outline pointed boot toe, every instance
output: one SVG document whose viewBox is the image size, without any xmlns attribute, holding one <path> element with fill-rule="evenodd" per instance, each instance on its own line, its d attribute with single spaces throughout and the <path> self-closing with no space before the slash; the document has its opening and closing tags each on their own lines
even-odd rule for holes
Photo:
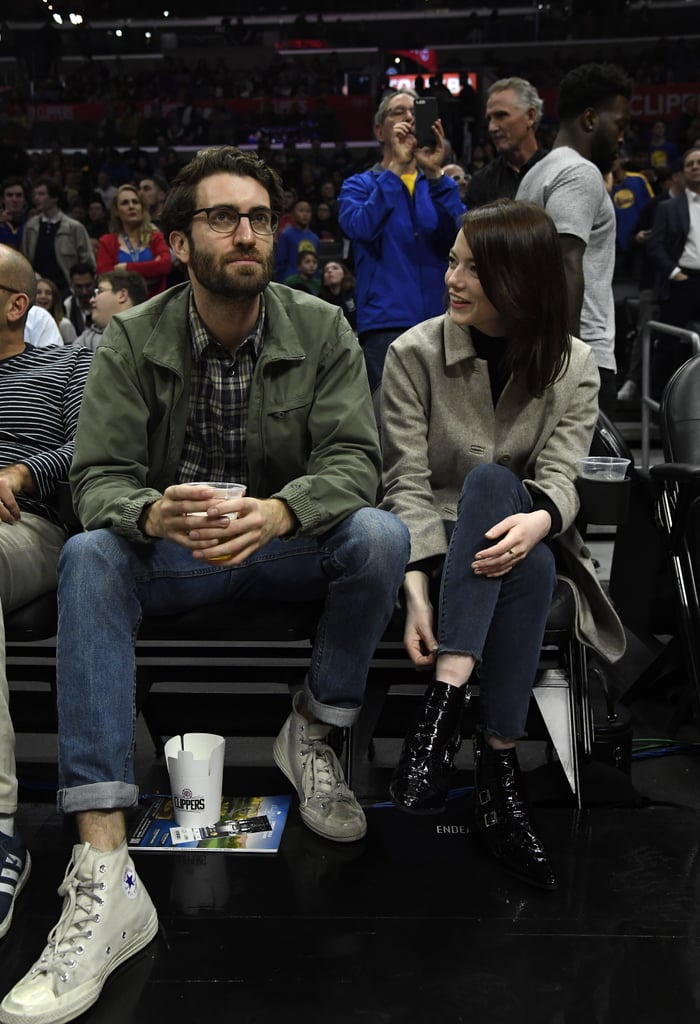
<svg viewBox="0 0 700 1024">
<path fill-rule="evenodd" d="M 516 749 L 494 750 L 480 732 L 474 739 L 475 793 L 474 814 L 476 830 L 489 854 L 511 873 L 526 882 L 542 889 L 553 890 L 559 888 L 552 864 L 530 816 L 530 810 L 525 798 Z"/>
<path fill-rule="evenodd" d="M 552 864 L 537 835 L 533 831 L 516 829 L 507 829 L 505 834 L 490 836 L 484 833 L 484 839 L 489 853 L 511 874 L 536 887 L 547 890 L 557 890 L 558 882 Z"/>
</svg>

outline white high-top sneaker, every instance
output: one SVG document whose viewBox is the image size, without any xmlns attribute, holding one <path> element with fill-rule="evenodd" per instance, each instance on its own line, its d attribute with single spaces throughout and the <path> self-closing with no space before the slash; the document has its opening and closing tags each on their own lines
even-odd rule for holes
<svg viewBox="0 0 700 1024">
<path fill-rule="evenodd" d="M 157 914 L 148 894 L 138 877 L 124 841 L 117 850 L 103 854 L 88 844 L 76 845 L 65 878 L 58 891 L 64 899 L 61 917 L 49 935 L 47 944 L 39 960 L 6 996 L 0 1005 L 0 1020 L 6 1024 L 61 1024 L 74 1019 L 95 1003 L 108 976 L 126 960 L 144 947 L 156 934 L 158 927 Z"/>
<path fill-rule="evenodd" d="M 296 788 L 300 799 L 300 815 L 305 824 L 317 834 L 338 842 L 348 842 L 361 839 L 368 830 L 363 810 L 345 781 L 342 768 L 334 751 L 325 741 L 331 727 L 322 723 L 309 723 L 298 710 L 303 695 L 298 691 L 293 702 L 293 709 L 274 744 L 273 756 L 277 765 Z"/>
</svg>

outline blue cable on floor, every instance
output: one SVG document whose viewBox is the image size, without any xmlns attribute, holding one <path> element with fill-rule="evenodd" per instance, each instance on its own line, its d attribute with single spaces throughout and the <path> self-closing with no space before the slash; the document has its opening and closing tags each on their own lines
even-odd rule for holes
<svg viewBox="0 0 700 1024">
<path fill-rule="evenodd" d="M 472 785 L 467 787 L 460 787 L 449 790 L 447 798 L 448 802 L 459 798 L 473 792 L 474 788 Z M 396 808 L 396 805 L 390 800 L 376 803 L 368 806 L 374 809 Z"/>
</svg>

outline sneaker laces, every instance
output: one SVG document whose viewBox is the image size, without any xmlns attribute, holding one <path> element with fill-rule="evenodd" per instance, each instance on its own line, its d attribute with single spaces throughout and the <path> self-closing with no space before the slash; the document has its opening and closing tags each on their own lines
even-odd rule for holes
<svg viewBox="0 0 700 1024">
<path fill-rule="evenodd" d="M 80 955 L 84 950 L 83 941 L 92 938 L 92 930 L 87 926 L 100 920 L 99 908 L 104 904 L 104 899 L 97 893 L 105 889 L 105 883 L 88 881 L 78 877 L 78 871 L 89 850 L 86 844 L 83 854 L 78 858 L 58 889 L 58 895 L 64 897 L 64 905 L 59 920 L 48 936 L 48 943 L 40 959 L 32 969 L 32 974 L 44 973 L 48 975 L 54 972 L 64 983 L 69 978 L 64 968 L 76 966 L 73 954 Z"/>
<path fill-rule="evenodd" d="M 321 801 L 328 800 L 339 800 L 354 801 L 353 795 L 345 781 L 340 763 L 334 751 L 326 744 L 318 740 L 304 740 L 301 747 L 303 762 L 302 786 L 306 797 L 306 802 L 313 798 Z"/>
</svg>

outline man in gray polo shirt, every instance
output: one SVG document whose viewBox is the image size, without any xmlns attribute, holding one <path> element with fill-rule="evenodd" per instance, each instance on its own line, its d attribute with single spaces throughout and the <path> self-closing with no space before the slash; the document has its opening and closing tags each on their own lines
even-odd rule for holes
<svg viewBox="0 0 700 1024">
<path fill-rule="evenodd" d="M 616 400 L 615 324 L 612 282 L 615 260 L 615 214 L 603 177 L 610 172 L 628 121 L 631 83 L 614 65 L 588 64 L 572 70 L 561 81 L 558 104 L 560 126 L 551 153 L 533 167 L 518 189 L 517 199 L 531 201 L 543 207 L 552 218 L 559 233 L 565 265 L 572 333 L 588 343 L 593 350 L 601 377 L 599 406 L 609 416 L 614 416 Z"/>
</svg>

